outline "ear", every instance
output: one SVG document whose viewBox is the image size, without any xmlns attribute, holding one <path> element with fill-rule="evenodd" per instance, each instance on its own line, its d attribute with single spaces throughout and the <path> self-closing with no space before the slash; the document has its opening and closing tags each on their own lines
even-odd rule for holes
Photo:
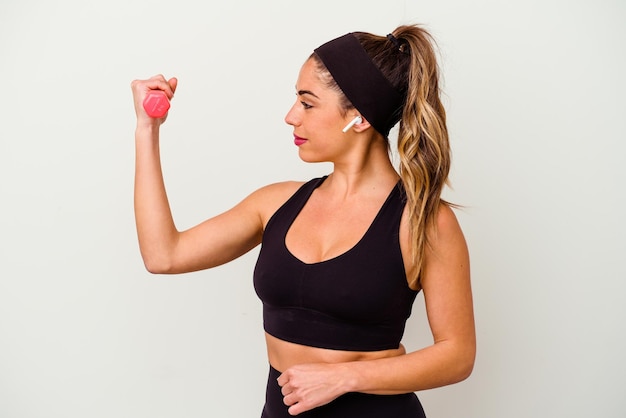
<svg viewBox="0 0 626 418">
<path fill-rule="evenodd" d="M 362 121 L 359 123 L 354 125 L 353 128 L 354 131 L 359 133 L 364 132 L 370 128 L 371 128 L 371 124 L 361 115 Z"/>
</svg>

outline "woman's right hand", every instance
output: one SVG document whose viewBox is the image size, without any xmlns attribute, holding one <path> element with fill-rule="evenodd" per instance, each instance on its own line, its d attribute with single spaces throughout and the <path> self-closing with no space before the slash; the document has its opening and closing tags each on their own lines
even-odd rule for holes
<svg viewBox="0 0 626 418">
<path fill-rule="evenodd" d="M 148 93 L 153 90 L 159 90 L 164 92 L 169 101 L 172 99 L 177 86 L 178 81 L 175 77 L 168 80 L 162 75 L 157 75 L 145 80 L 134 80 L 131 84 L 137 121 L 138 126 L 143 125 L 152 126 L 156 125 L 158 126 L 165 122 L 167 114 L 162 118 L 153 118 L 148 116 L 143 106 L 143 103 Z"/>
</svg>

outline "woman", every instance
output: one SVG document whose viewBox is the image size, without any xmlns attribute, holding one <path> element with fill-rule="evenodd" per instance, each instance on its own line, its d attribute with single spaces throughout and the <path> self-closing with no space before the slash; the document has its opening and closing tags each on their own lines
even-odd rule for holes
<svg viewBox="0 0 626 418">
<path fill-rule="evenodd" d="M 233 208 L 186 231 L 178 232 L 173 222 L 161 172 L 159 150 L 159 126 L 166 120 L 148 118 L 141 104 L 148 91 L 159 89 L 172 98 L 178 81 L 160 76 L 132 83 L 137 118 L 136 141 L 135 215 L 141 252 L 146 268 L 152 273 L 181 273 L 210 268 L 231 261 L 262 243 L 254 275 L 254 286 L 262 302 L 270 369 L 263 417 L 270 418 L 299 415 L 310 417 L 424 417 L 423 409 L 413 392 L 459 382 L 470 375 L 476 354 L 468 253 L 464 237 L 450 205 L 440 198 L 451 164 L 444 109 L 439 98 L 437 65 L 430 35 L 419 26 L 400 26 L 386 37 L 360 32 L 347 34 L 318 47 L 301 68 L 296 85 L 296 101 L 284 120 L 294 128 L 294 142 L 304 162 L 333 162 L 333 173 L 310 181 L 277 183 L 258 189 Z M 423 291 L 434 344 L 407 354 L 400 341 L 417 292 Z M 393 167 L 389 154 L 388 132 L 399 121 L 398 151 L 400 158 L 399 172 Z"/>
</svg>

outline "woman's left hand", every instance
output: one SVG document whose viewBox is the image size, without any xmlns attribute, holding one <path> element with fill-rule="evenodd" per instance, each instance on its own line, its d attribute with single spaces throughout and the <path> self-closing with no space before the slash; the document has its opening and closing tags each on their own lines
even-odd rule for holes
<svg viewBox="0 0 626 418">
<path fill-rule="evenodd" d="M 313 364 L 302 364 L 291 367 L 283 372 L 278 379 L 278 383 L 281 387 L 285 405 L 289 406 L 288 412 L 292 415 L 297 415 L 301 413 L 323 405 L 327 404 L 348 391 L 346 381 L 345 374 L 340 371 L 344 367 L 340 364 L 336 364 L 315 363 Z"/>
</svg>

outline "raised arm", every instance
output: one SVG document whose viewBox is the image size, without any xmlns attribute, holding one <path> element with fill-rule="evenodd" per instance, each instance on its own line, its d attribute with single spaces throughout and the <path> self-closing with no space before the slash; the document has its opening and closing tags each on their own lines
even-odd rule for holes
<svg viewBox="0 0 626 418">
<path fill-rule="evenodd" d="M 260 243 L 265 221 L 294 186 L 289 185 L 268 187 L 256 191 L 230 210 L 212 218 L 186 231 L 178 231 L 171 212 L 162 174 L 159 143 L 159 129 L 165 118 L 158 119 L 149 117 L 144 110 L 142 104 L 147 93 L 151 90 L 162 90 L 171 99 L 177 86 L 177 79 L 166 80 L 163 76 L 156 76 L 148 80 L 135 80 L 132 85 L 137 121 L 135 136 L 136 154 L 134 200 L 136 225 L 141 254 L 146 268 L 152 273 L 182 273 L 214 267 L 234 259 L 245 253 Z"/>
</svg>

